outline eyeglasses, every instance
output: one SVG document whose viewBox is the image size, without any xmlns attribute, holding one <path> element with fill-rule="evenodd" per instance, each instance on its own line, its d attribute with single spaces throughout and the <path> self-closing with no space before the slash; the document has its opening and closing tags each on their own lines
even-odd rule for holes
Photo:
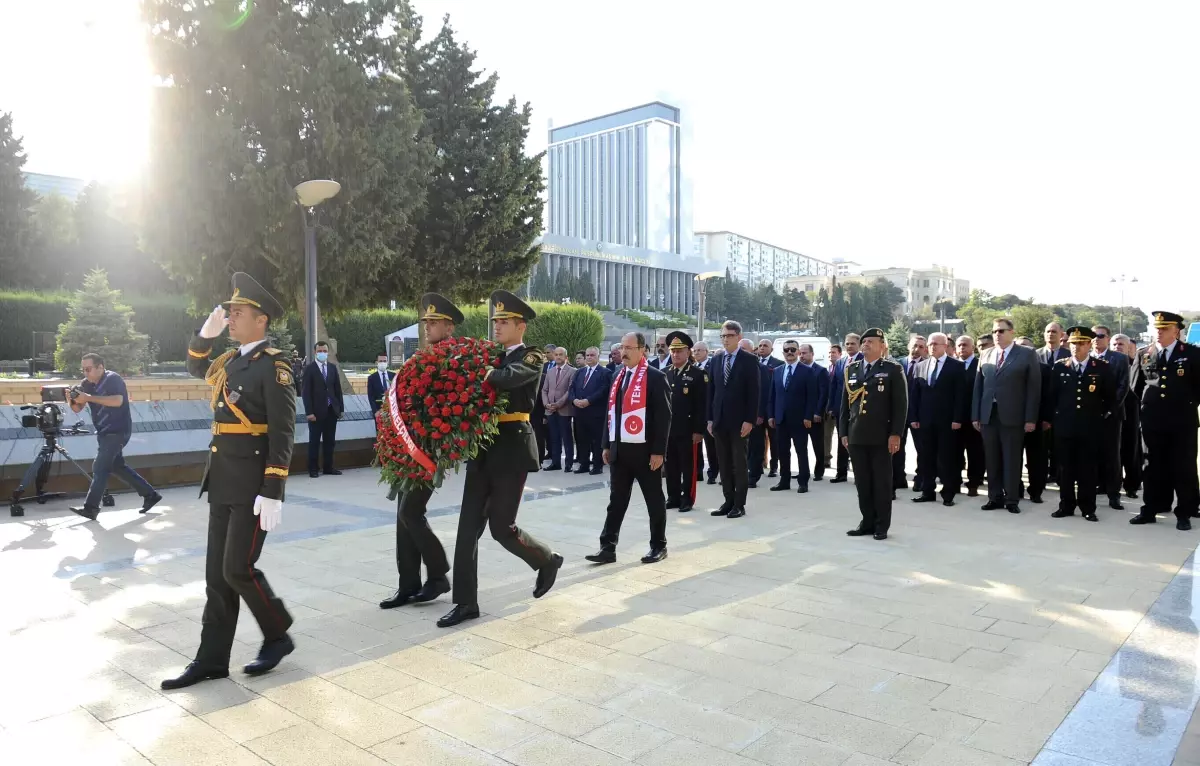
<svg viewBox="0 0 1200 766">
<path fill-rule="evenodd" d="M 737 337 L 737 333 L 721 333 L 719 337 L 723 339 L 728 338 L 733 338 Z"/>
<path fill-rule="evenodd" d="M 88 374 L 97 368 L 90 366 L 85 366 L 87 367 L 82 367 L 82 371 L 84 374 Z"/>
<path fill-rule="evenodd" d="M 1108 335 L 1103 333 L 1096 333 L 1095 337 L 1098 339 L 1104 339 L 1108 337 Z"/>
<path fill-rule="evenodd" d="M 799 352 L 799 348 L 784 348 L 782 353 L 789 354 L 794 354 Z"/>
<path fill-rule="evenodd" d="M 999 328 L 992 330 L 993 334 L 999 335 L 1011 332 L 1011 330 L 1004 328 Z"/>
</svg>

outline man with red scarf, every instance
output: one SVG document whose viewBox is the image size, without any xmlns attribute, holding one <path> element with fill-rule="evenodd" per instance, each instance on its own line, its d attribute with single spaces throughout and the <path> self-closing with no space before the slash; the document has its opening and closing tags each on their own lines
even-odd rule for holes
<svg viewBox="0 0 1200 766">
<path fill-rule="evenodd" d="M 654 563 L 667 558 L 666 515 L 662 471 L 671 419 L 671 403 L 665 374 L 649 365 L 644 355 L 646 345 L 643 333 L 628 333 L 622 338 L 621 351 L 623 366 L 614 372 L 605 430 L 602 439 L 602 458 L 611 467 L 610 500 L 601 536 L 599 552 L 585 557 L 588 561 L 601 564 L 615 562 L 620 529 L 628 507 L 634 481 L 640 485 L 649 513 L 651 538 L 649 552 L 640 560 L 644 563 Z"/>
</svg>

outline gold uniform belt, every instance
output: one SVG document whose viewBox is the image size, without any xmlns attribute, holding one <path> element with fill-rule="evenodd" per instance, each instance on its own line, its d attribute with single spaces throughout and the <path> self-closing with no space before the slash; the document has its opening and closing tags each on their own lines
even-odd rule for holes
<svg viewBox="0 0 1200 766">
<path fill-rule="evenodd" d="M 499 416 L 498 421 L 502 423 L 509 422 L 530 422 L 530 413 L 518 412 L 520 413 L 504 413 Z"/>
<path fill-rule="evenodd" d="M 268 432 L 268 425 L 252 423 L 248 424 L 236 423 L 219 423 L 213 422 L 211 428 L 212 435 L 266 435 Z"/>
</svg>

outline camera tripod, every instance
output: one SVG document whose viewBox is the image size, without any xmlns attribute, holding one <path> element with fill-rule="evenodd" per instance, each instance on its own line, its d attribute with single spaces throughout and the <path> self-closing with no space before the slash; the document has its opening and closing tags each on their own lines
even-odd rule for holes
<svg viewBox="0 0 1200 766">
<path fill-rule="evenodd" d="M 91 482 L 92 476 L 68 452 L 58 441 L 60 437 L 91 434 L 92 433 L 78 424 L 69 428 L 42 433 L 44 443 L 34 461 L 26 470 L 19 485 L 14 489 L 11 500 L 10 513 L 12 517 L 24 517 L 24 508 L 20 500 L 27 486 L 32 482 L 36 491 L 35 499 L 38 504 L 44 504 L 47 500 L 65 497 L 65 492 L 43 492 L 44 488 L 49 478 L 51 467 L 56 455 L 66 460 Z M 115 505 L 115 499 L 106 490 L 102 502 L 103 506 L 108 507 Z"/>
</svg>

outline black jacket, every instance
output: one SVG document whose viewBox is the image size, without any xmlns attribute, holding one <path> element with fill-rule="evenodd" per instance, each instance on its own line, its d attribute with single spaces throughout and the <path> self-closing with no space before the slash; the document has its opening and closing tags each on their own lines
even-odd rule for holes
<svg viewBox="0 0 1200 766">
<path fill-rule="evenodd" d="M 721 430 L 738 433 L 743 423 L 755 424 L 760 412 L 760 363 L 755 355 L 740 349 L 735 352 L 728 382 L 724 379 L 724 368 L 727 352 L 723 350 L 713 355 L 708 367 L 710 381 L 708 403 L 708 421 L 712 423 L 714 431 Z"/>
<path fill-rule="evenodd" d="M 368 379 L 367 393 L 373 414 L 378 412 L 381 407 L 381 403 L 384 396 L 394 377 L 394 373 L 390 371 L 384 372 L 388 382 L 386 386 L 381 379 L 378 370 L 371 373 Z"/>
<path fill-rule="evenodd" d="M 618 444 L 621 449 L 647 449 L 650 455 L 665 455 L 672 416 L 670 393 L 665 374 L 647 363 L 646 383 L 648 390 L 648 396 L 646 400 L 646 441 L 641 443 Z M 602 449 L 610 449 L 612 445 L 609 433 L 609 424 L 606 418 L 604 431 L 602 437 Z M 625 398 L 618 390 L 616 405 L 617 416 Z M 624 370 L 613 373 L 612 381 L 617 381 L 624 374 Z M 618 428 L 620 422 L 616 420 Z"/>
<path fill-rule="evenodd" d="M 1082 375 L 1076 373 L 1073 366 L 1073 358 L 1061 359 L 1053 365 L 1048 397 L 1053 404 L 1051 420 L 1055 433 L 1060 437 L 1099 438 L 1101 424 L 1105 417 L 1110 417 L 1117 406 L 1115 381 L 1108 363 L 1103 359 L 1089 358 Z"/>
<path fill-rule="evenodd" d="M 331 416 L 336 417 L 345 411 L 339 371 L 335 363 L 327 363 L 327 380 L 322 376 L 319 363 L 313 361 L 305 369 L 302 384 L 302 396 L 305 408 L 305 414 L 315 415 L 319 421 Z"/>
<path fill-rule="evenodd" d="M 949 429 L 952 423 L 967 424 L 969 417 L 969 401 L 966 396 L 965 367 L 961 361 L 948 356 L 943 356 L 940 370 L 933 384 L 929 382 L 934 370 L 935 359 L 931 356 L 917 364 L 916 372 L 910 375 L 911 381 L 910 422 L 918 422 L 922 429 L 930 427 Z"/>
</svg>

